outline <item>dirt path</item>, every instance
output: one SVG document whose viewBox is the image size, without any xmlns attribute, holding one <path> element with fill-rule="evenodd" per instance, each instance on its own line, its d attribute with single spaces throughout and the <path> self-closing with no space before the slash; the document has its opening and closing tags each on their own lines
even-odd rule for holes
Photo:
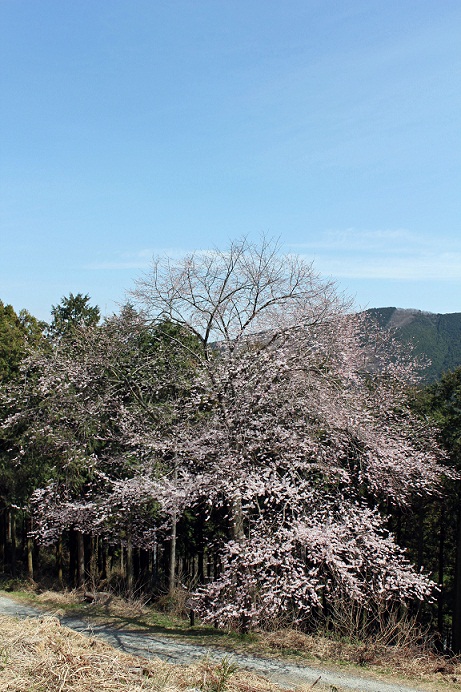
<svg viewBox="0 0 461 692">
<path fill-rule="evenodd" d="M 294 664 L 290 662 L 234 653 L 230 654 L 221 650 L 177 642 L 167 637 L 137 632 L 106 625 L 99 625 L 91 621 L 66 616 L 59 618 L 62 625 L 89 636 L 100 637 L 113 646 L 131 654 L 147 657 L 157 656 L 162 659 L 178 665 L 191 663 L 206 655 L 218 661 L 225 657 L 231 657 L 241 668 L 255 672 L 278 684 L 285 689 L 295 689 L 299 686 L 313 685 L 316 681 L 315 690 L 332 690 L 337 688 L 359 692 L 423 692 L 429 689 L 421 686 L 413 688 L 395 683 L 389 683 L 365 677 L 353 676 L 338 670 Z M 43 611 L 29 606 L 20 604 L 4 595 L 0 595 L 0 614 L 22 617 L 39 617 L 45 615 Z"/>
</svg>

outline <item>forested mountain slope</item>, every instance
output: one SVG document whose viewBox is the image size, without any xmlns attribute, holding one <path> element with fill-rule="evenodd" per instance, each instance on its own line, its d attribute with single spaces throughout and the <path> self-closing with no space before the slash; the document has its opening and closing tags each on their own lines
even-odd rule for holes
<svg viewBox="0 0 461 692">
<path fill-rule="evenodd" d="M 431 382 L 439 379 L 443 372 L 454 369 L 461 365 L 461 312 L 445 314 L 436 314 L 413 309 L 403 309 L 391 307 L 368 309 L 368 313 L 377 319 L 380 326 L 394 330 L 397 337 L 405 342 L 413 341 L 416 354 L 424 354 L 432 361 L 425 373 L 425 382 Z"/>
</svg>

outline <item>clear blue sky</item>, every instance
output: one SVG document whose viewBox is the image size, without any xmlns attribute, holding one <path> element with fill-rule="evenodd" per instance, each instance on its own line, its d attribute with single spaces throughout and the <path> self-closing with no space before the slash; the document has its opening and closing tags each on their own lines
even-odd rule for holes
<svg viewBox="0 0 461 692">
<path fill-rule="evenodd" d="M 154 253 L 175 253 L 226 245 L 232 238 L 265 234 L 280 238 L 284 251 L 304 254 L 324 276 L 337 278 L 341 289 L 356 297 L 357 305 L 413 307 L 438 312 L 461 312 L 461 1 L 449 0 L 0 0 L 0 146 L 1 190 L 0 299 L 46 320 L 51 306 L 70 292 L 88 293 L 104 312 L 114 311 Z"/>
</svg>

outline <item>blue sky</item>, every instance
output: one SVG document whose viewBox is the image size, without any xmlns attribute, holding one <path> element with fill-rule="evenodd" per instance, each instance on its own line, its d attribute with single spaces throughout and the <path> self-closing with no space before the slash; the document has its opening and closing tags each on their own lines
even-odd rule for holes
<svg viewBox="0 0 461 692">
<path fill-rule="evenodd" d="M 0 0 L 0 131 L 0 299 L 46 320 L 51 306 L 70 292 L 88 293 L 106 314 L 116 309 L 155 253 L 173 254 L 226 246 L 232 238 L 265 234 L 278 238 L 284 251 L 305 255 L 322 275 L 337 279 L 340 289 L 355 297 L 357 307 L 398 306 L 441 312 L 461 311 L 461 7 L 459 0 L 96 0 Z"/>
</svg>

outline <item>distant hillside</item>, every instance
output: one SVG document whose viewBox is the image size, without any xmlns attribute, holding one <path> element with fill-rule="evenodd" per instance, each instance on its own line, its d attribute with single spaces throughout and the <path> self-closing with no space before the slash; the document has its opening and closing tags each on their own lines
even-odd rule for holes
<svg viewBox="0 0 461 692">
<path fill-rule="evenodd" d="M 366 311 L 375 318 L 380 326 L 395 330 L 395 336 L 405 342 L 410 342 L 414 344 L 416 354 L 424 354 L 430 359 L 431 364 L 425 372 L 425 380 L 429 382 L 439 379 L 443 372 L 454 369 L 461 365 L 461 313 L 437 314 L 410 309 L 401 309 L 393 307 L 370 309 Z"/>
</svg>

